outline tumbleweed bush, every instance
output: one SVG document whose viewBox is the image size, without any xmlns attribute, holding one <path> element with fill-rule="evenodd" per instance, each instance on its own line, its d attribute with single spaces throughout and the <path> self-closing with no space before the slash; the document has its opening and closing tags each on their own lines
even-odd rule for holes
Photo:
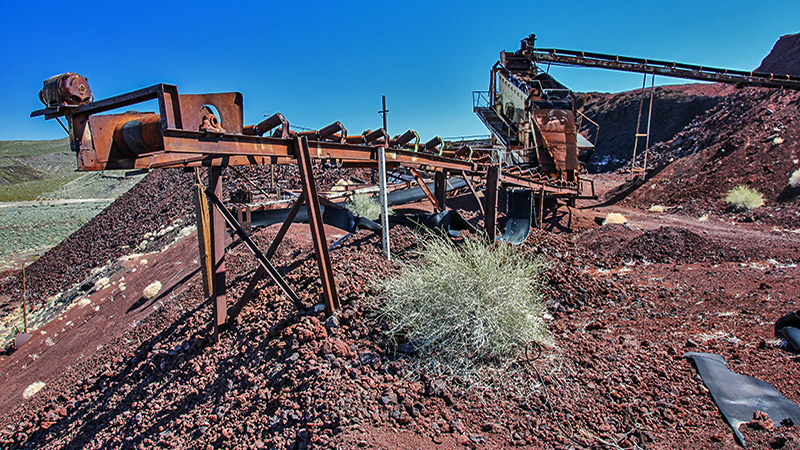
<svg viewBox="0 0 800 450">
<path fill-rule="evenodd" d="M 764 199 L 762 194 L 755 190 L 749 188 L 743 185 L 738 185 L 727 192 L 725 199 L 726 203 L 733 207 L 734 209 L 742 211 L 751 210 L 759 207 L 764 204 Z"/>
<path fill-rule="evenodd" d="M 379 218 L 381 213 L 381 207 L 379 202 L 369 195 L 361 194 L 354 194 L 346 203 L 346 208 L 353 213 L 365 218 L 373 220 Z M 389 207 L 388 211 L 389 215 L 395 214 Z"/>
<path fill-rule="evenodd" d="M 800 187 L 800 169 L 796 169 L 791 175 L 789 181 L 789 186 L 793 188 L 795 188 Z"/>
<path fill-rule="evenodd" d="M 540 275 L 545 267 L 544 259 L 531 257 L 511 245 L 499 243 L 492 245 L 480 238 L 466 238 L 458 246 L 439 234 L 420 235 L 419 246 L 401 265 L 400 275 L 378 283 L 378 312 L 389 324 L 388 335 L 397 340 L 405 339 L 417 346 L 420 362 L 431 368 L 461 376 L 475 375 L 482 368 L 503 368 L 521 357 L 525 348 L 532 343 L 548 346 L 553 342 L 543 318 L 546 311 L 540 289 Z"/>
</svg>

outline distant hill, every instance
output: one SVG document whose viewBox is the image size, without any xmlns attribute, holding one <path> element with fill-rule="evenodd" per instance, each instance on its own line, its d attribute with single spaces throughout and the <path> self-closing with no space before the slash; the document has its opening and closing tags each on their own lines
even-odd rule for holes
<svg viewBox="0 0 800 450">
<path fill-rule="evenodd" d="M 0 141 L 0 232 L 5 237 L 0 244 L 0 270 L 16 267 L 22 262 L 16 256 L 26 254 L 22 261 L 30 259 L 61 241 L 109 205 L 112 201 L 135 185 L 143 176 L 126 177 L 124 173 L 115 171 L 82 173 L 76 172 L 76 158 L 69 146 L 68 138 L 55 140 L 37 141 Z"/>
<path fill-rule="evenodd" d="M 771 73 L 800 75 L 800 33 L 781 36 L 767 56 L 763 60 L 761 64 L 755 71 Z"/>
</svg>

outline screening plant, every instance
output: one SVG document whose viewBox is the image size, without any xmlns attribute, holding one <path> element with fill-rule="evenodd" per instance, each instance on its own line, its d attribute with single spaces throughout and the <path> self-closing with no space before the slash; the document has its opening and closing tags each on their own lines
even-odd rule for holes
<svg viewBox="0 0 800 450">
<path fill-rule="evenodd" d="M 733 207 L 734 209 L 742 211 L 752 210 L 761 206 L 764 204 L 764 199 L 762 194 L 755 190 L 742 185 L 738 185 L 727 192 L 725 199 L 726 203 Z"/>
<path fill-rule="evenodd" d="M 545 267 L 544 260 L 529 256 L 510 245 L 500 243 L 492 245 L 482 239 L 468 238 L 456 246 L 447 238 L 437 234 L 420 235 L 419 246 L 407 260 L 401 262 L 400 275 L 380 282 L 377 307 L 380 315 L 389 323 L 388 335 L 393 339 L 407 339 L 418 347 L 418 361 L 430 368 L 467 378 L 480 372 L 482 368 L 504 368 L 519 358 L 527 345 L 532 342 L 547 346 L 552 345 L 552 338 L 547 329 L 543 317 L 546 312 L 540 289 L 540 275 Z"/>
</svg>

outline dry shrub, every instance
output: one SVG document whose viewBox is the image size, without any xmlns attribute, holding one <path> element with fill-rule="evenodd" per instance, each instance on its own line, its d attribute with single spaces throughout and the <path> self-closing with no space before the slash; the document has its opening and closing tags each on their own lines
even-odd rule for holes
<svg viewBox="0 0 800 450">
<path fill-rule="evenodd" d="M 627 220 L 622 214 L 618 213 L 609 213 L 605 219 L 603 223 L 603 225 L 608 224 L 624 224 L 628 221 Z"/>
<path fill-rule="evenodd" d="M 470 379 L 484 368 L 506 368 L 520 357 L 526 347 L 532 343 L 550 346 L 553 342 L 544 322 L 545 307 L 541 299 L 539 275 L 546 266 L 542 259 L 529 257 L 513 246 L 500 243 L 492 245 L 480 238 L 467 238 L 457 246 L 448 239 L 436 234 L 420 236 L 420 245 L 402 265 L 400 275 L 380 282 L 377 306 L 380 316 L 389 323 L 388 335 L 395 340 L 407 340 L 416 346 L 419 356 L 416 361 L 429 369 Z"/>
<path fill-rule="evenodd" d="M 791 175 L 789 179 L 789 186 L 793 188 L 795 188 L 800 187 L 800 169 L 796 169 Z"/>
<path fill-rule="evenodd" d="M 379 218 L 381 213 L 381 207 L 380 203 L 370 196 L 365 194 L 354 194 L 346 203 L 346 208 L 353 213 L 362 217 L 372 220 Z M 394 213 L 391 208 L 388 208 L 388 214 L 393 215 Z"/>
<path fill-rule="evenodd" d="M 37 381 L 27 386 L 23 393 L 23 398 L 27 400 L 34 396 L 37 393 L 45 386 L 45 382 Z"/>
<path fill-rule="evenodd" d="M 150 284 L 144 289 L 143 294 L 144 298 L 151 299 L 155 297 L 159 293 L 162 288 L 162 285 L 160 281 L 155 281 Z"/>
<path fill-rule="evenodd" d="M 647 210 L 650 212 L 658 214 L 665 212 L 663 211 L 665 210 L 663 206 L 659 205 L 653 205 Z"/>
<path fill-rule="evenodd" d="M 726 193 L 725 201 L 732 207 L 737 210 L 742 211 L 752 210 L 761 206 L 764 204 L 764 199 L 762 194 L 755 190 L 742 185 L 738 185 Z"/>
</svg>

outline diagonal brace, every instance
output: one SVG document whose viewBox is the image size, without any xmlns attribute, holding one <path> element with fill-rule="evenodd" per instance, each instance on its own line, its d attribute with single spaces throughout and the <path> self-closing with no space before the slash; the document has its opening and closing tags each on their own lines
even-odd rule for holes
<svg viewBox="0 0 800 450">
<path fill-rule="evenodd" d="M 302 303 L 295 293 L 280 274 L 270 262 L 244 230 L 232 214 L 225 207 L 220 200 L 211 190 L 207 190 L 206 194 L 213 204 L 222 215 L 230 227 L 234 229 L 237 234 L 247 246 L 270 276 L 282 290 L 298 307 L 302 307 Z"/>
<path fill-rule="evenodd" d="M 299 196 L 296 200 L 283 224 L 274 238 L 270 246 L 265 255 L 266 259 L 270 260 L 273 256 L 286 233 L 303 205 L 305 201 L 305 194 L 301 192 Z M 252 296 L 258 282 L 263 278 L 266 273 L 264 266 L 260 265 L 251 279 L 242 296 L 230 310 L 227 322 L 232 323 Z"/>
</svg>

